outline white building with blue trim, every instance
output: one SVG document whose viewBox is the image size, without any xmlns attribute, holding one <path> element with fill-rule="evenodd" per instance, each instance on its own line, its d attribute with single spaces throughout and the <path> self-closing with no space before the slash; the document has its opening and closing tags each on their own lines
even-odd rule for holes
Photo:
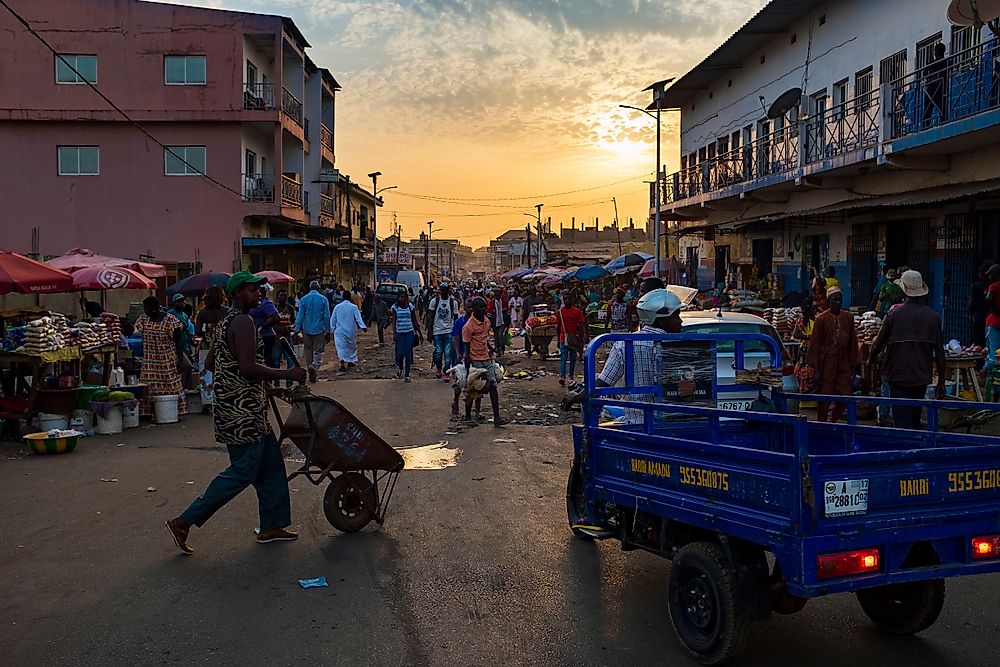
<svg viewBox="0 0 1000 667">
<path fill-rule="evenodd" d="M 966 308 L 970 286 L 981 262 L 1000 260 L 1000 71 L 1000 44 L 989 25 L 978 29 L 949 24 L 946 0 L 773 0 L 715 51 L 670 86 L 665 103 L 681 112 L 679 169 L 661 179 L 661 213 L 671 233 L 679 237 L 680 260 L 688 262 L 703 289 L 722 281 L 744 285 L 753 273 L 779 276 L 785 291 L 806 289 L 809 267 L 834 267 L 850 304 L 868 305 L 882 265 L 920 269 L 931 288 L 930 304 L 945 314 L 946 335 L 968 342 L 971 336 Z M 785 93 L 789 104 L 768 112 Z"/>
</svg>

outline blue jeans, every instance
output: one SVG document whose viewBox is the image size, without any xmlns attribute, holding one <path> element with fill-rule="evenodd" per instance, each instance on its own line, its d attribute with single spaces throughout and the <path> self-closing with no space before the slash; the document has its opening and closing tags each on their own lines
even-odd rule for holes
<svg viewBox="0 0 1000 667">
<path fill-rule="evenodd" d="M 889 425 L 891 413 L 891 405 L 879 404 L 877 408 L 877 423 L 880 425 Z M 890 388 L 887 381 L 883 380 L 880 393 L 881 397 L 888 398 L 890 397 Z"/>
<path fill-rule="evenodd" d="M 277 439 L 270 431 L 262 440 L 252 444 L 227 446 L 231 465 L 215 477 L 204 492 L 196 498 L 180 517 L 182 521 L 201 527 L 217 511 L 251 485 L 255 488 L 258 498 L 261 530 L 283 528 L 290 525 L 290 500 L 284 460 Z"/>
<path fill-rule="evenodd" d="M 289 370 L 294 367 L 296 362 L 295 356 L 282 345 L 275 345 L 272 352 L 272 367 L 278 369 L 282 369 L 282 361 L 286 361 L 286 366 Z M 286 387 L 291 387 L 294 383 L 290 380 L 286 380 Z M 280 381 L 275 381 L 274 384 L 276 387 L 280 385 Z"/>
<path fill-rule="evenodd" d="M 578 353 L 576 349 L 568 346 L 563 343 L 559 343 L 560 353 L 560 378 L 572 378 L 575 373 L 575 369 Z M 566 373 L 567 359 L 569 363 L 569 374 Z"/>
<path fill-rule="evenodd" d="M 1000 328 L 991 326 L 986 326 L 986 339 L 987 355 L 985 365 L 986 370 L 991 370 L 998 366 L 996 351 L 1000 346 Z"/>
<path fill-rule="evenodd" d="M 438 334 L 434 335 L 434 342 L 433 365 L 439 371 L 448 369 L 454 366 L 454 361 L 453 340 L 451 334 Z"/>
<path fill-rule="evenodd" d="M 403 333 L 396 333 L 396 337 L 395 358 L 397 367 L 402 371 L 405 377 L 409 377 L 411 367 L 413 363 L 413 350 L 415 338 L 415 332 L 411 331 Z"/>
</svg>

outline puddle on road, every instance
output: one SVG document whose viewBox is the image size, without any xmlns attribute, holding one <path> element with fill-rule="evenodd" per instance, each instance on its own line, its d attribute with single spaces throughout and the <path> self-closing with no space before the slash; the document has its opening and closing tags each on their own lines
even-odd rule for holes
<svg viewBox="0 0 1000 667">
<path fill-rule="evenodd" d="M 457 465 L 461 450 L 456 448 L 448 448 L 448 441 L 442 441 L 432 444 L 407 448 L 396 449 L 405 461 L 405 470 L 440 470 Z"/>
</svg>

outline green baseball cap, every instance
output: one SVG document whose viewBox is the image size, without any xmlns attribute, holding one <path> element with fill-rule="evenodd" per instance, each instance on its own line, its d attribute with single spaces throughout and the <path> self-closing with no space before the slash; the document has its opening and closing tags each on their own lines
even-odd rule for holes
<svg viewBox="0 0 1000 667">
<path fill-rule="evenodd" d="M 240 288 L 245 285 L 253 285 L 258 286 L 267 282 L 267 278 L 263 276 L 259 276 L 247 271 L 240 271 L 233 274 L 229 280 L 226 289 L 227 294 L 231 296 Z"/>
</svg>

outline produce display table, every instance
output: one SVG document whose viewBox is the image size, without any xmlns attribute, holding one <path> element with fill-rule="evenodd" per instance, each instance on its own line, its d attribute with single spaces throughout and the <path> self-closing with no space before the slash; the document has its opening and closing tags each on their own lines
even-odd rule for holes
<svg viewBox="0 0 1000 667">
<path fill-rule="evenodd" d="M 67 347 L 36 355 L 17 352 L 0 352 L 0 368 L 12 371 L 3 381 L 4 394 L 9 397 L 26 396 L 26 402 L 20 402 L 16 408 L 9 401 L 7 409 L 0 410 L 0 418 L 13 419 L 28 419 L 35 413 L 41 410 L 58 414 L 70 413 L 75 409 L 80 387 L 43 387 L 47 367 L 52 363 L 65 362 L 72 364 L 72 375 L 80 380 L 82 361 L 89 357 L 100 357 L 104 368 L 100 383 L 107 387 L 112 367 L 112 358 L 116 348 L 114 343 L 87 348 Z"/>
<path fill-rule="evenodd" d="M 945 365 L 947 378 L 953 377 L 956 384 L 955 392 L 957 397 L 961 387 L 972 388 L 975 394 L 977 402 L 984 402 L 983 393 L 978 380 L 978 364 L 983 360 L 978 357 L 956 357 L 952 358 L 946 358 Z"/>
</svg>

